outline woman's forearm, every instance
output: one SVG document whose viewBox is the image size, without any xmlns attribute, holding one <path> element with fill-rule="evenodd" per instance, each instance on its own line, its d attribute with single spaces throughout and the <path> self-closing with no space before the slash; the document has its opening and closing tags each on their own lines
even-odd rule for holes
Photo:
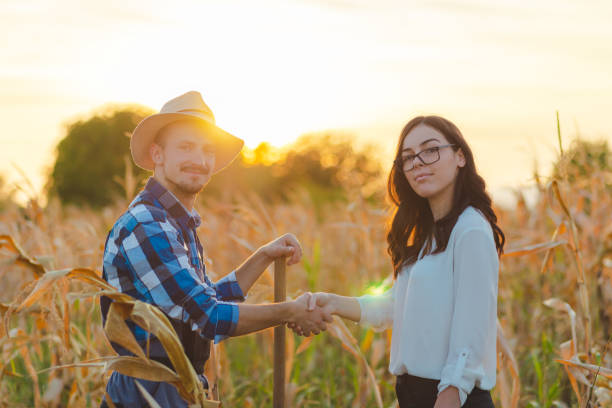
<svg viewBox="0 0 612 408">
<path fill-rule="evenodd" d="M 357 322 L 359 322 L 361 318 L 361 309 L 360 305 L 358 301 L 355 297 L 350 297 L 329 293 L 329 301 L 328 303 L 330 307 L 332 313 L 344 318 Z"/>
</svg>

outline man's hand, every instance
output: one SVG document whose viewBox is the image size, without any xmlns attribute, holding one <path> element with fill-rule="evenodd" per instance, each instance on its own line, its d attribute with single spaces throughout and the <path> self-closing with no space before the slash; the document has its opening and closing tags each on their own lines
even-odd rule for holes
<svg viewBox="0 0 612 408">
<path fill-rule="evenodd" d="M 329 293 L 320 292 L 313 294 L 307 293 L 298 299 L 306 298 L 307 302 L 307 310 L 311 312 L 318 310 L 322 312 L 324 316 L 329 316 L 329 322 L 332 322 L 332 315 L 335 311 L 331 302 L 332 297 Z M 305 334 L 305 329 L 301 322 L 288 322 L 287 326 L 299 335 L 306 336 L 309 334 Z"/>
<path fill-rule="evenodd" d="M 461 403 L 459 395 L 457 388 L 453 386 L 449 386 L 439 393 L 435 403 L 434 408 L 461 408 Z"/>
<path fill-rule="evenodd" d="M 288 257 L 287 265 L 291 265 L 301 261 L 302 253 L 301 247 L 296 237 L 292 234 L 288 233 L 261 247 L 254 253 L 241 265 L 236 270 L 236 278 L 243 293 L 247 294 L 249 290 L 255 282 L 269 265 L 276 259 L 280 257 Z"/>
<path fill-rule="evenodd" d="M 260 251 L 268 258 L 270 262 L 277 258 L 285 256 L 289 257 L 287 261 L 287 265 L 292 265 L 298 263 L 302 256 L 302 252 L 300 244 L 296 237 L 292 233 L 287 233 L 276 239 L 261 247 Z"/>
<path fill-rule="evenodd" d="M 296 299 L 293 303 L 293 314 L 287 322 L 288 326 L 294 330 L 298 335 L 309 336 L 311 333 L 316 335 L 326 330 L 326 323 L 333 321 L 330 313 L 322 308 L 316 307 L 312 310 L 308 309 L 309 304 L 312 294 L 308 292 Z"/>
</svg>

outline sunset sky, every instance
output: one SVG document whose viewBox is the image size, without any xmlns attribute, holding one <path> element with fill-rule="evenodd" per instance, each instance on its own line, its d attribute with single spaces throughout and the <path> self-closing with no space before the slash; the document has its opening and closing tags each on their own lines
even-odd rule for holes
<svg viewBox="0 0 612 408">
<path fill-rule="evenodd" d="M 403 124 L 416 114 L 433 113 L 448 117 L 460 127 L 474 151 L 478 167 L 496 197 L 509 187 L 529 185 L 535 158 L 545 172 L 557 149 L 555 111 L 559 110 L 567 146 L 578 130 L 585 139 L 607 138 L 612 144 L 612 2 L 608 0 L 577 1 L 456 1 L 452 0 L 426 1 L 307 1 L 293 0 L 271 1 L 71 1 L 3 0 L 0 4 L 0 174 L 10 182 L 23 182 L 13 165 L 20 167 L 39 190 L 44 183 L 44 174 L 52 164 L 54 147 L 64 133 L 64 124 L 108 103 L 138 103 L 159 110 L 165 101 L 189 90 L 199 90 L 215 114 L 219 125 L 243 138 L 251 148 L 264 140 L 278 146 L 293 142 L 300 134 L 331 129 L 349 131 L 356 136 L 356 142 L 373 141 L 379 146 L 387 169 L 390 155 Z"/>
</svg>

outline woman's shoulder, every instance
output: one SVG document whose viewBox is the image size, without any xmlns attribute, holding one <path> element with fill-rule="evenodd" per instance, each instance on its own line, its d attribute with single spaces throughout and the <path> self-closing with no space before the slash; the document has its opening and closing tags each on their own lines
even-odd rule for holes
<svg viewBox="0 0 612 408">
<path fill-rule="evenodd" d="M 489 235 L 493 238 L 493 232 L 490 223 L 480 210 L 472 206 L 467 206 L 459 216 L 453 229 L 452 234 L 456 240 L 465 233 L 472 230 L 481 230 Z"/>
</svg>

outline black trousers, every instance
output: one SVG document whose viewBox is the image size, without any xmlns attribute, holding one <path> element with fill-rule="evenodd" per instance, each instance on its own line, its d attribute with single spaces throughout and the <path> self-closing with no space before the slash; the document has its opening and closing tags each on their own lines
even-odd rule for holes
<svg viewBox="0 0 612 408">
<path fill-rule="evenodd" d="M 407 374 L 396 377 L 396 393 L 400 408 L 433 408 L 438 394 L 437 388 L 439 380 L 428 379 Z M 489 391 L 475 387 L 469 395 L 465 403 L 461 408 L 495 408 Z"/>
</svg>

